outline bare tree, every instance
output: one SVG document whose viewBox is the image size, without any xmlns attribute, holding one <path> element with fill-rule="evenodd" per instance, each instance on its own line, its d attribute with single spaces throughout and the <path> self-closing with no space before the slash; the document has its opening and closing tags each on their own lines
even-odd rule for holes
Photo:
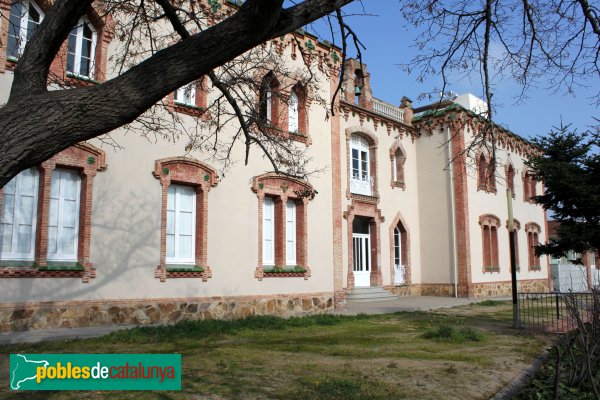
<svg viewBox="0 0 600 400">
<path fill-rule="evenodd" d="M 236 8 L 224 7 L 217 1 L 208 1 L 210 8 L 200 7 L 201 1 L 103 1 L 104 11 L 115 16 L 117 35 L 123 42 L 122 50 L 112 61 L 119 66 L 119 73 L 115 78 L 99 84 L 62 90 L 48 90 L 48 84 L 53 82 L 49 72 L 51 63 L 71 30 L 92 6 L 92 0 L 56 0 L 27 44 L 15 70 L 9 101 L 0 110 L 0 188 L 23 169 L 36 165 L 73 144 L 106 134 L 119 127 L 129 124 L 130 129 L 144 128 L 145 134 L 169 135 L 170 121 L 157 117 L 161 112 L 152 109 L 163 106 L 165 96 L 183 86 L 206 76 L 222 94 L 213 105 L 213 133 L 205 137 L 196 133 L 190 135 L 189 148 L 211 146 L 207 138 L 211 137 L 215 157 L 224 157 L 234 141 L 221 140 L 219 127 L 234 117 L 241 127 L 233 139 L 243 135 L 247 146 L 254 144 L 264 149 L 276 169 L 283 164 L 291 173 L 302 172 L 304 162 L 299 151 L 281 140 L 273 140 L 257 113 L 255 101 L 244 88 L 256 89 L 256 83 L 250 79 L 252 72 L 246 69 L 248 65 L 261 65 L 261 61 L 268 60 L 267 67 L 283 67 L 272 54 L 269 42 L 339 9 L 354 0 L 305 0 L 285 9 L 282 0 L 248 0 Z M 309 86 L 312 73 L 299 79 Z M 182 131 L 171 129 L 171 134 Z"/>
</svg>

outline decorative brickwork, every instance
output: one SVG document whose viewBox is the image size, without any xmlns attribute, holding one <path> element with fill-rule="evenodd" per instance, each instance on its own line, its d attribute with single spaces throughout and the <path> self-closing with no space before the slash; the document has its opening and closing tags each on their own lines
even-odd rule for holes
<svg viewBox="0 0 600 400">
<path fill-rule="evenodd" d="M 488 153 L 482 152 L 476 157 L 477 164 L 478 189 L 490 193 L 497 193 L 496 187 L 495 166 L 494 161 Z"/>
<path fill-rule="evenodd" d="M 490 214 L 480 216 L 479 221 L 482 231 L 483 272 L 500 272 L 498 242 L 498 229 L 500 225 L 500 221 L 498 217 Z"/>
<path fill-rule="evenodd" d="M 19 331 L 42 329 L 121 325 L 170 324 L 185 320 L 198 320 L 243 318 L 255 315 L 272 315 L 284 317 L 322 313 L 333 310 L 334 306 L 332 293 L 306 293 L 256 296 L 153 299 L 77 301 L 58 302 L 6 303 L 0 305 L 0 332 Z"/>
<path fill-rule="evenodd" d="M 394 244 L 395 246 L 394 232 L 397 227 L 401 231 L 401 256 L 402 264 L 405 268 L 404 279 L 404 285 L 411 285 L 411 245 L 409 227 L 401 215 L 399 211 L 392 221 L 389 228 L 390 252 L 390 264 L 391 282 L 394 282 L 395 272 L 395 263 Z"/>
<path fill-rule="evenodd" d="M 207 79 L 203 77 L 193 83 L 195 87 L 195 98 L 194 96 L 195 103 L 193 106 L 175 102 L 174 93 L 172 93 L 167 96 L 166 107 L 170 112 L 175 112 L 188 115 L 194 117 L 199 118 L 203 121 L 208 121 L 210 118 L 210 113 L 206 112 L 207 104 Z"/>
<path fill-rule="evenodd" d="M 96 272 L 90 260 L 92 200 L 93 188 L 93 179 L 98 171 L 106 170 L 105 152 L 87 143 L 80 143 L 60 152 L 39 166 L 39 198 L 37 208 L 37 213 L 34 264 L 38 269 L 29 269 L 16 266 L 3 267 L 0 277 L 81 277 L 84 283 L 95 277 Z M 47 271 L 40 270 L 47 266 L 48 243 L 48 223 L 50 208 L 51 174 L 57 167 L 77 170 L 82 178 L 81 185 L 77 258 L 77 264 L 84 268 L 77 270 L 70 270 L 66 267 L 64 273 L 57 270 Z M 2 204 L 2 189 L 0 189 L 0 208 Z M 10 264 L 10 260 L 4 262 Z"/>
<path fill-rule="evenodd" d="M 205 281 L 212 276 L 212 271 L 207 262 L 208 220 L 208 193 L 210 189 L 218 184 L 218 175 L 214 169 L 200 161 L 184 157 L 173 157 L 155 161 L 153 176 L 159 180 L 162 187 L 161 240 L 160 262 L 155 271 L 155 277 L 164 282 L 168 278 L 198 277 Z M 194 187 L 196 192 L 195 257 L 195 265 L 202 268 L 203 272 L 185 271 L 170 272 L 167 267 L 166 258 L 167 212 L 167 204 L 168 192 L 170 184 L 181 184 Z"/>
<path fill-rule="evenodd" d="M 528 267 L 529 271 L 541 271 L 540 257 L 535 254 L 535 248 L 539 243 L 539 234 L 542 232 L 540 227 L 537 223 L 531 222 L 526 224 L 525 225 L 525 231 L 527 236 L 528 254 Z"/>
<path fill-rule="evenodd" d="M 405 188 L 404 166 L 406 162 L 406 152 L 403 147 L 399 139 L 396 139 L 389 152 L 390 156 L 391 168 L 391 180 L 390 184 L 392 188 L 396 187 L 404 190 Z"/>
<path fill-rule="evenodd" d="M 311 275 L 311 270 L 308 265 L 307 246 L 308 227 L 307 222 L 307 209 L 308 203 L 314 196 L 314 190 L 308 182 L 274 173 L 268 173 L 254 178 L 252 184 L 252 191 L 258 195 L 258 252 L 259 258 L 255 273 L 255 277 L 260 280 L 266 277 L 282 277 L 280 273 L 272 273 L 265 272 L 263 264 L 263 203 L 265 196 L 273 197 L 275 204 L 275 236 L 274 240 L 275 246 L 275 266 L 280 267 L 286 266 L 286 202 L 291 199 L 296 205 L 296 263 L 307 271 L 301 274 L 290 272 L 288 277 L 303 277 L 307 280 Z"/>
<path fill-rule="evenodd" d="M 354 258 L 353 249 L 353 223 L 355 217 L 365 217 L 370 218 L 371 265 L 370 286 L 383 286 L 383 281 L 381 263 L 381 224 L 386 220 L 381 214 L 381 210 L 376 208 L 375 204 L 361 201 L 353 199 L 351 204 L 344 213 L 344 218 L 346 219 L 348 243 L 348 265 L 347 290 L 354 288 L 355 284 L 353 269 L 353 262 Z"/>
<path fill-rule="evenodd" d="M 49 75 L 48 79 L 50 83 L 55 82 L 72 86 L 84 86 L 92 84 L 95 82 L 103 82 L 106 78 L 107 59 L 108 47 L 114 35 L 115 28 L 115 24 L 111 15 L 103 7 L 100 1 L 94 1 L 86 17 L 93 26 L 97 34 L 97 44 L 95 50 L 93 80 L 84 80 L 66 74 L 67 56 L 67 42 L 63 43 L 50 67 Z M 7 69 L 13 71 L 17 63 L 13 60 L 8 60 L 6 56 L 7 47 L 8 25 L 6 17 L 0 25 L 0 73 L 2 73 Z M 12 0 L 0 0 L 0 13 L 4 16 L 9 17 Z M 45 13 L 54 1 L 49 0 L 34 1 Z"/>
<path fill-rule="evenodd" d="M 376 135 L 369 130 L 361 127 L 352 126 L 345 129 L 346 143 L 346 160 L 347 172 L 346 170 L 347 188 L 346 195 L 347 199 L 354 199 L 366 202 L 371 202 L 376 203 L 379 201 L 378 186 L 377 150 L 378 144 L 378 139 Z M 350 191 L 351 183 L 350 185 L 352 170 L 352 156 L 351 143 L 353 135 L 357 135 L 365 139 L 369 146 L 369 169 L 372 188 L 372 192 L 371 196 L 354 193 Z"/>
</svg>

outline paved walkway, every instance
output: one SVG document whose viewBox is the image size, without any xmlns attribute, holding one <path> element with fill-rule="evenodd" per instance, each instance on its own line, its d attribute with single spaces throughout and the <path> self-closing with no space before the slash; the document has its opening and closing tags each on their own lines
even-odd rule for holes
<svg viewBox="0 0 600 400">
<path fill-rule="evenodd" d="M 345 310 L 335 312 L 341 315 L 354 315 L 362 313 L 369 314 L 377 314 L 390 313 L 402 311 L 423 311 L 464 305 L 489 299 L 489 298 L 472 299 L 426 296 L 405 296 L 392 300 L 365 302 L 360 303 L 356 302 L 350 303 Z M 96 337 L 105 335 L 114 331 L 131 328 L 135 325 L 120 325 L 116 326 L 87 327 L 83 328 L 63 328 L 17 332 L 0 333 L 0 344 L 35 343 L 46 341 L 57 341 L 64 340 Z M 502 298 L 498 300 L 507 300 L 510 298 Z"/>
</svg>

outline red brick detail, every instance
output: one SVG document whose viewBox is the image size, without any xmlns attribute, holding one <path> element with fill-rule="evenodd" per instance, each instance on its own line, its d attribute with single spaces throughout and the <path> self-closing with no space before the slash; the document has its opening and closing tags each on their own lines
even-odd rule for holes
<svg viewBox="0 0 600 400">
<path fill-rule="evenodd" d="M 105 152 L 87 143 L 79 143 L 60 152 L 39 166 L 39 186 L 37 212 L 34 264 L 44 268 L 47 264 L 49 206 L 51 185 L 51 175 L 53 170 L 58 167 L 78 170 L 82 178 L 79 217 L 78 247 L 77 262 L 84 267 L 84 271 L 69 271 L 62 274 L 56 274 L 63 271 L 39 271 L 39 277 L 82 277 L 84 283 L 95 277 L 95 270 L 90 260 L 92 199 L 93 189 L 93 179 L 97 171 L 102 171 L 106 169 Z M 12 275 L 22 275 L 15 269 L 14 273 L 7 269 L 8 273 Z M 22 272 L 27 277 L 33 277 L 31 272 Z M 0 210 L 2 203 L 2 192 L 0 188 Z M 4 276 L 0 272 L 0 277 Z"/>
<path fill-rule="evenodd" d="M 482 268 L 483 272 L 500 272 L 498 244 L 498 229 L 500 225 L 500 221 L 498 217 L 490 214 L 487 214 L 479 217 L 479 223 L 482 229 L 482 241 L 483 259 Z"/>
<path fill-rule="evenodd" d="M 390 184 L 392 188 L 398 187 L 405 191 L 405 185 L 404 166 L 406 162 L 406 152 L 399 140 L 396 140 L 390 149 L 389 153 L 390 157 L 391 167 L 391 179 Z M 395 174 L 396 179 L 393 178 Z"/>
<path fill-rule="evenodd" d="M 207 105 L 208 81 L 206 77 L 203 77 L 195 82 L 196 89 L 195 96 L 195 103 L 194 107 L 189 106 L 184 104 L 176 103 L 174 99 L 174 93 L 171 93 L 167 96 L 165 104 L 166 108 L 169 112 L 175 112 L 188 115 L 194 117 L 199 118 L 203 121 L 207 121 L 211 118 L 210 112 L 206 111 Z"/>
<path fill-rule="evenodd" d="M 523 188 L 523 200 L 528 203 L 536 204 L 534 198 L 537 194 L 536 190 L 537 182 L 531 173 L 527 170 L 522 172 Z"/>
<path fill-rule="evenodd" d="M 457 295 L 460 297 L 474 297 L 471 271 L 469 223 L 468 191 L 465 152 L 464 129 L 460 123 L 453 126 L 455 130 L 451 134 L 451 139 L 453 167 L 455 206 L 456 248 L 457 270 Z"/>
<path fill-rule="evenodd" d="M 506 181 L 507 190 L 511 190 L 513 200 L 515 197 L 515 191 L 514 180 L 516 173 L 514 168 L 512 164 L 508 163 L 505 167 Z"/>
<path fill-rule="evenodd" d="M 354 199 L 359 201 L 376 203 L 379 201 L 378 186 L 378 169 L 377 156 L 378 138 L 373 132 L 363 127 L 353 126 L 345 129 L 346 143 L 346 163 L 347 169 L 346 173 L 347 185 L 346 197 L 349 199 Z M 369 144 L 369 161 L 370 175 L 373 182 L 372 196 L 368 196 L 356 194 L 350 192 L 351 162 L 351 139 L 353 134 L 357 134 L 366 139 Z"/>
<path fill-rule="evenodd" d="M 342 178 L 340 122 L 339 95 L 334 106 L 336 112 L 331 118 L 331 162 L 332 180 L 331 184 L 332 194 L 332 207 L 333 239 L 332 237 L 333 257 L 334 305 L 336 309 L 340 309 L 344 308 L 345 300 L 345 293 L 343 289 L 343 246 L 342 242 L 343 238 L 342 231 L 343 227 L 342 208 Z M 330 76 L 330 92 L 334 93 L 337 87 L 339 80 L 337 74 L 332 73 Z"/>
<path fill-rule="evenodd" d="M 155 161 L 154 169 L 152 173 L 155 178 L 159 179 L 162 187 L 161 216 L 161 239 L 160 262 L 155 271 L 155 277 L 164 282 L 169 277 L 200 277 L 204 281 L 212 277 L 212 271 L 207 261 L 208 223 L 208 193 L 212 187 L 216 186 L 219 181 L 217 172 L 211 167 L 197 160 L 184 157 L 173 157 Z M 196 189 L 196 221 L 195 264 L 203 268 L 204 272 L 200 273 L 190 272 L 168 272 L 166 262 L 166 237 L 167 215 L 167 201 L 168 189 L 171 184 L 181 184 L 191 186 Z"/>
<path fill-rule="evenodd" d="M 495 162 L 487 153 L 481 152 L 477 157 L 476 161 L 477 163 L 478 189 L 490 193 L 497 193 L 495 175 Z"/>
<path fill-rule="evenodd" d="M 381 214 L 381 210 L 376 208 L 376 204 L 358 201 L 354 198 L 344 214 L 346 220 L 348 241 L 348 266 L 347 289 L 354 289 L 353 258 L 353 222 L 355 217 L 366 217 L 371 219 L 370 224 L 370 243 L 375 245 L 371 247 L 371 269 L 370 282 L 371 286 L 383 286 L 382 270 L 381 263 L 381 233 L 380 235 L 381 224 L 386 220 Z"/>
<path fill-rule="evenodd" d="M 100 1 L 94 1 L 86 15 L 86 17 L 93 26 L 97 33 L 97 45 L 95 51 L 94 76 L 92 81 L 71 77 L 66 75 L 67 43 L 63 43 L 50 66 L 48 79 L 50 83 L 55 82 L 62 85 L 75 86 L 85 86 L 92 85 L 96 82 L 102 82 L 106 80 L 106 75 L 108 47 L 114 35 L 115 29 L 115 24 L 111 15 L 105 10 Z M 8 30 L 8 18 L 5 18 L 2 24 L 0 24 L 0 74 L 6 70 L 4 69 L 13 70 L 16 66 L 16 62 L 6 59 L 6 50 Z M 2 15 L 8 17 L 10 12 L 12 0 L 0 0 L 0 10 Z M 53 2 L 49 0 L 35 1 L 35 2 L 45 14 Z"/>
<path fill-rule="evenodd" d="M 95 270 L 93 269 L 89 272 L 78 270 L 39 270 L 35 268 L 11 267 L 4 268 L 0 268 L 0 278 L 83 278 L 84 282 L 88 282 L 89 278 L 95 278 Z M 94 274 L 91 274 L 92 270 Z M 86 276 L 88 280 L 85 280 Z"/>
<path fill-rule="evenodd" d="M 308 252 L 307 239 L 308 233 L 307 220 L 307 212 L 308 202 L 313 198 L 314 190 L 308 182 L 274 173 L 268 173 L 253 178 L 251 190 L 258 196 L 258 264 L 255 271 L 255 277 L 260 281 L 266 277 L 279 277 L 286 274 L 276 273 L 270 274 L 264 272 L 263 263 L 263 202 L 265 197 L 273 197 L 275 205 L 275 266 L 282 267 L 286 265 L 286 209 L 285 205 L 288 200 L 293 200 L 296 204 L 296 264 L 304 268 L 307 272 L 300 274 L 307 280 L 311 275 L 311 270 L 308 264 Z M 289 276 L 297 276 L 295 273 Z"/>
<path fill-rule="evenodd" d="M 394 283 L 395 271 L 395 253 L 394 248 L 395 242 L 394 235 L 394 231 L 397 226 L 400 230 L 401 234 L 401 258 L 405 267 L 405 280 L 404 285 L 411 285 L 411 256 L 410 233 L 406 222 L 399 211 L 390 225 L 389 233 L 390 245 L 390 264 L 391 282 Z"/>
<path fill-rule="evenodd" d="M 528 267 L 529 271 L 541 271 L 540 257 L 535 254 L 535 248 L 539 243 L 539 234 L 542 232 L 540 227 L 537 223 L 532 222 L 525 224 L 525 231 L 527 235 L 528 255 Z"/>
</svg>

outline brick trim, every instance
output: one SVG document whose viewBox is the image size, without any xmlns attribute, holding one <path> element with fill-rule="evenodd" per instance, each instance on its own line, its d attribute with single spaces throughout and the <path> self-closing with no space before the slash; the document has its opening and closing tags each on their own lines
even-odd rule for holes
<svg viewBox="0 0 600 400">
<path fill-rule="evenodd" d="M 28 270 L 17 267 L 5 269 L 4 273 L 0 273 L 0 277 L 81 277 L 84 283 L 95 277 L 96 273 L 90 260 L 91 240 L 91 221 L 93 190 L 93 179 L 98 171 L 103 171 L 107 168 L 105 155 L 104 151 L 86 143 L 79 143 L 60 152 L 39 166 L 39 189 L 37 211 L 34 264 L 38 267 L 47 267 L 48 235 L 48 222 L 50 206 L 51 175 L 53 170 L 59 167 L 77 170 L 82 177 L 80 199 L 77 262 L 83 267 L 83 271 L 48 271 Z M 0 189 L 0 207 L 2 203 L 2 189 Z"/>
<path fill-rule="evenodd" d="M 374 203 L 363 202 L 353 199 L 351 203 L 347 208 L 343 215 L 346 220 L 348 243 L 348 262 L 347 289 L 350 290 L 355 287 L 355 281 L 353 271 L 353 222 L 355 217 L 366 217 L 371 219 L 370 226 L 370 243 L 375 245 L 371 247 L 371 267 L 370 282 L 371 286 L 383 286 L 382 270 L 381 265 L 381 225 L 385 220 L 380 210 Z"/>
<path fill-rule="evenodd" d="M 195 102 L 194 106 L 185 105 L 185 104 L 176 103 L 174 99 L 174 92 L 170 93 L 166 98 L 166 102 L 165 106 L 167 110 L 172 113 L 175 112 L 198 118 L 205 122 L 209 120 L 211 116 L 207 109 L 207 105 L 208 81 L 206 77 L 202 77 L 194 82 L 196 91 L 195 94 Z"/>
<path fill-rule="evenodd" d="M 377 156 L 378 138 L 372 131 L 360 126 L 352 126 L 345 129 L 346 143 L 346 188 L 347 186 L 346 195 L 347 199 L 358 200 L 358 201 L 378 203 L 379 201 L 378 184 L 378 169 Z M 351 139 L 353 134 L 357 134 L 366 139 L 369 145 L 369 160 L 370 176 L 373 181 L 373 188 L 372 195 L 369 196 L 351 193 L 350 188 L 351 164 Z"/>
<path fill-rule="evenodd" d="M 500 273 L 498 241 L 498 230 L 500 226 L 500 219 L 494 215 L 490 214 L 486 214 L 479 217 L 479 221 L 482 231 L 482 243 L 483 257 L 482 270 L 484 273 L 489 272 L 491 273 L 496 272 Z"/>
<path fill-rule="evenodd" d="M 398 212 L 390 225 L 389 231 L 390 247 L 390 265 L 391 281 L 393 286 L 395 274 L 395 260 L 394 245 L 395 247 L 394 231 L 397 226 L 401 227 L 401 257 L 404 262 L 405 268 L 405 280 L 404 285 L 412 285 L 411 262 L 410 232 L 407 224 L 400 212 Z"/>
<path fill-rule="evenodd" d="M 496 168 L 494 161 L 488 153 L 483 151 L 480 151 L 476 158 L 477 170 L 477 183 L 478 191 L 480 190 L 484 191 L 488 193 L 497 193 L 495 172 Z"/>
<path fill-rule="evenodd" d="M 541 227 L 537 223 L 533 222 L 525 223 L 525 231 L 527 236 L 528 256 L 528 271 L 541 271 L 540 257 L 535 254 L 534 248 L 539 242 L 539 236 L 541 233 Z"/>
<path fill-rule="evenodd" d="M 510 161 L 504 166 L 504 167 L 506 179 L 506 184 L 507 190 L 510 189 L 512 194 L 512 195 L 513 200 L 516 196 L 515 193 L 515 189 L 514 180 L 516 176 L 516 170 Z"/>
<path fill-rule="evenodd" d="M 302 276 L 306 281 L 311 275 L 311 269 L 308 264 L 307 243 L 308 232 L 307 221 L 307 214 L 308 202 L 314 197 L 315 192 L 311 184 L 306 181 L 274 173 L 267 173 L 253 178 L 251 189 L 258 197 L 258 262 L 255 272 L 255 278 L 262 282 L 263 278 L 276 277 L 293 277 Z M 286 274 L 276 273 L 271 274 L 264 271 L 263 262 L 263 205 L 265 196 L 274 197 L 275 203 L 275 265 L 279 267 L 286 266 L 286 205 L 287 200 L 294 200 L 296 204 L 296 263 L 307 271 L 300 274 L 291 272 Z"/>
<path fill-rule="evenodd" d="M 395 140 L 392 146 L 389 151 L 390 156 L 391 172 L 391 177 L 390 184 L 392 188 L 400 188 L 405 191 L 405 185 L 404 166 L 406 162 L 407 157 L 407 153 L 401 143 L 399 139 Z M 399 149 L 401 156 L 398 158 L 396 154 Z M 396 179 L 394 179 L 394 171 L 396 175 Z"/>
<path fill-rule="evenodd" d="M 536 204 L 535 200 L 533 197 L 537 195 L 536 186 L 537 186 L 537 182 L 528 169 L 524 169 L 522 173 L 523 191 L 523 201 L 532 204 Z"/>
<path fill-rule="evenodd" d="M 167 278 L 201 278 L 203 283 L 213 276 L 207 259 L 208 225 L 208 193 L 212 187 L 216 187 L 219 181 L 216 170 L 204 163 L 194 159 L 183 157 L 171 157 L 155 161 L 154 169 L 152 173 L 155 178 L 159 179 L 162 188 L 161 201 L 161 233 L 160 262 L 155 271 L 155 278 L 160 279 L 161 282 L 165 282 Z M 194 187 L 196 191 L 195 264 L 203 268 L 204 272 L 167 272 L 166 255 L 167 204 L 168 188 L 172 184 L 178 183 Z"/>
</svg>

